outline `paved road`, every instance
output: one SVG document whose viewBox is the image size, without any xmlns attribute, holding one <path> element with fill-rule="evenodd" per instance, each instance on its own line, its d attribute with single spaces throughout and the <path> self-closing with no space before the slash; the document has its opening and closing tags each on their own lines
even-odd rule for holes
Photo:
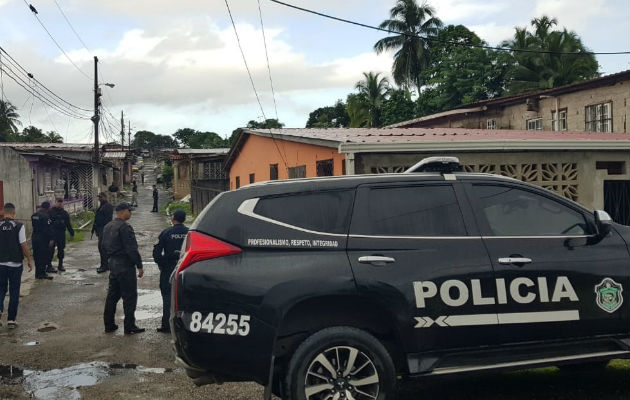
<svg viewBox="0 0 630 400">
<path fill-rule="evenodd" d="M 145 276 L 139 280 L 139 300 L 136 314 L 138 325 L 148 329 L 144 334 L 125 336 L 122 331 L 122 303 L 117 312 L 117 323 L 121 327 L 116 334 L 104 334 L 102 316 L 108 276 L 95 273 L 98 262 L 97 244 L 95 239 L 71 244 L 66 251 L 66 272 L 55 277 L 54 281 L 35 281 L 30 277 L 24 281 L 25 291 L 20 303 L 17 329 L 0 328 L 0 399 L 15 398 L 70 399 L 74 398 L 97 399 L 155 398 L 162 399 L 185 398 L 198 399 L 248 399 L 261 397 L 262 387 L 253 383 L 216 385 L 196 388 L 174 363 L 169 336 L 154 331 L 159 325 L 161 302 L 159 290 L 159 272 L 151 257 L 152 248 L 160 231 L 169 225 L 167 216 L 149 212 L 152 206 L 151 185 L 156 177 L 151 173 L 145 173 L 145 187 L 139 187 L 139 208 L 134 211 L 130 222 L 135 230 L 145 265 Z M 145 164 L 145 170 L 152 171 L 152 163 Z M 160 204 L 168 197 L 162 192 Z"/>
</svg>

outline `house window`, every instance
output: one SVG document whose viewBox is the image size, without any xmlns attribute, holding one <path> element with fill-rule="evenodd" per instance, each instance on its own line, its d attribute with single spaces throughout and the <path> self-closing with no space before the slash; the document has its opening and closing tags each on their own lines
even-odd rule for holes
<svg viewBox="0 0 630 400">
<path fill-rule="evenodd" d="M 255 182 L 255 175 L 256 174 L 252 173 L 250 174 L 249 175 L 249 182 L 250 184 Z"/>
<path fill-rule="evenodd" d="M 596 132 L 612 132 L 612 102 L 598 104 L 585 107 L 585 131 Z"/>
<path fill-rule="evenodd" d="M 528 119 L 526 122 L 526 129 L 529 130 L 542 130 L 542 118 L 538 117 L 540 118 Z"/>
<path fill-rule="evenodd" d="M 270 164 L 269 169 L 270 167 L 270 174 L 269 172 L 270 178 L 270 180 L 277 180 L 278 178 L 278 164 Z"/>
<path fill-rule="evenodd" d="M 556 110 L 552 111 L 552 130 L 555 131 L 563 131 L 567 130 L 567 109 L 558 110 L 559 120 L 556 115 Z"/>
<path fill-rule="evenodd" d="M 316 168 L 317 176 L 333 176 L 334 174 L 334 164 L 333 159 L 328 159 L 326 160 L 317 161 L 316 164 Z"/>
<path fill-rule="evenodd" d="M 492 130 L 496 130 L 497 128 L 496 120 L 492 119 L 488 119 L 487 122 L 487 129 Z"/>
<path fill-rule="evenodd" d="M 288 170 L 289 179 L 304 178 L 306 177 L 306 167 L 307 166 L 303 165 L 302 166 L 290 167 Z"/>
<path fill-rule="evenodd" d="M 236 189 L 240 188 L 240 176 L 237 176 L 235 179 L 235 185 Z"/>
</svg>

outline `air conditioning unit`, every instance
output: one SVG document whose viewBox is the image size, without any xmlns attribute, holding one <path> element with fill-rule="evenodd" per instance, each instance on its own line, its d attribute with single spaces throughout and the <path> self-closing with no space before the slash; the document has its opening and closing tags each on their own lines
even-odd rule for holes
<svg viewBox="0 0 630 400">
<path fill-rule="evenodd" d="M 526 111 L 538 111 L 539 105 L 539 103 L 538 99 L 534 98 L 528 98 L 526 101 Z"/>
</svg>

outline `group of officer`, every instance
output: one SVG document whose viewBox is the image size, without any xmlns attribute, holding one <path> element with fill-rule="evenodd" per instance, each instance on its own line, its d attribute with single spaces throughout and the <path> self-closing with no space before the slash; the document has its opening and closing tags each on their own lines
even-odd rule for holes
<svg viewBox="0 0 630 400">
<path fill-rule="evenodd" d="M 63 199 L 57 198 L 52 207 L 48 201 L 43 202 L 38 210 L 31 216 L 31 220 L 33 229 L 32 238 L 33 253 L 35 261 L 35 279 L 54 279 L 47 273 L 56 273 L 59 271 L 66 271 L 63 262 L 65 256 L 66 236 L 66 230 L 73 238 L 74 232 L 70 222 L 70 217 L 68 213 L 63 207 Z M 52 265 L 54 255 L 55 247 L 57 251 L 58 265 L 56 270 Z"/>
<path fill-rule="evenodd" d="M 135 311 L 137 303 L 137 279 L 143 276 L 143 266 L 133 228 L 127 221 L 131 218 L 132 205 L 122 202 L 115 207 L 110 204 L 106 192 L 98 195 L 100 205 L 96 213 L 92 232 L 97 234 L 100 259 L 99 273 L 109 271 L 109 281 L 103 316 L 106 333 L 117 331 L 118 327 L 115 323 L 115 312 L 118 301 L 122 298 L 124 313 L 124 334 L 136 334 L 146 331 L 135 324 Z M 66 230 L 74 237 L 74 231 L 70 223 L 69 215 L 63 208 L 63 199 L 56 199 L 52 208 L 49 202 L 43 202 L 31 218 L 33 228 L 32 244 L 35 267 L 35 278 L 40 279 L 53 279 L 47 274 L 65 270 L 63 265 Z M 163 312 L 160 326 L 156 331 L 164 333 L 171 332 L 169 324 L 171 296 L 170 277 L 174 270 L 180 255 L 180 250 L 189 230 L 184 224 L 186 213 L 182 210 L 177 210 L 172 215 L 172 227 L 166 229 L 161 232 L 153 249 L 153 257 L 160 271 L 160 287 L 163 303 Z M 0 246 L 0 266 L 3 274 L 5 264 L 10 265 L 19 258 L 20 267 L 25 256 L 29 259 L 29 269 L 32 265 L 29 252 L 24 250 L 26 244 L 23 226 L 11 219 L 14 209 L 10 203 L 5 209 L 9 219 L 0 221 L 3 232 L 12 246 Z M 11 289 L 12 296 L 9 307 L 10 319 L 15 319 L 19 294 L 19 285 L 16 293 L 12 284 Z M 56 270 L 51 266 L 55 248 L 59 262 Z M 0 282 L 0 293 L 4 287 L 3 282 L 20 280 L 8 278 Z M 2 313 L 2 306 L 0 302 L 0 320 Z M 157 191 L 154 186 L 154 196 Z"/>
</svg>

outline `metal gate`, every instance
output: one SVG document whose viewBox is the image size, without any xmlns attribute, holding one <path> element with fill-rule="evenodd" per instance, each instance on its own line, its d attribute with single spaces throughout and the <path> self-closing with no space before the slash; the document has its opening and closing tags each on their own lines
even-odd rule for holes
<svg viewBox="0 0 630 400">
<path fill-rule="evenodd" d="M 79 166 L 74 166 L 70 171 L 70 186 L 69 191 L 76 190 L 77 196 L 83 200 L 83 205 L 85 209 L 92 209 L 94 204 L 92 188 L 93 187 L 92 182 L 93 176 L 92 171 L 92 167 L 88 165 L 81 165 Z"/>
<path fill-rule="evenodd" d="M 604 209 L 611 217 L 616 222 L 625 225 L 630 225 L 630 181 L 622 180 L 617 180 L 613 181 L 604 181 Z"/>
</svg>

